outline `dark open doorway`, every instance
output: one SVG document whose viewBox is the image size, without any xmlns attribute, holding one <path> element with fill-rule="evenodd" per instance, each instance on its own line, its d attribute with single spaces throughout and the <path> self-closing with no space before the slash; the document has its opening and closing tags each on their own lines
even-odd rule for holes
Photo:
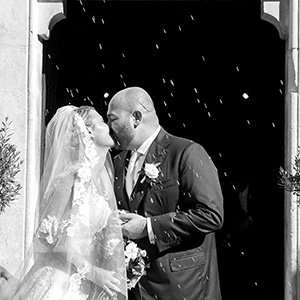
<svg viewBox="0 0 300 300">
<path fill-rule="evenodd" d="M 283 299 L 284 278 L 283 257 L 283 192 L 277 185 L 278 168 L 283 165 L 284 127 L 284 113 L 285 41 L 281 40 L 275 27 L 260 19 L 261 1 L 72 1 L 67 1 L 67 18 L 56 25 L 52 31 L 50 39 L 44 42 L 44 71 L 46 79 L 46 107 L 48 111 L 46 122 L 52 117 L 58 107 L 70 103 L 75 105 L 92 104 L 105 117 L 108 100 L 116 91 L 129 86 L 140 86 L 147 90 L 154 100 L 162 126 L 170 133 L 192 139 L 203 145 L 212 158 L 219 172 L 224 195 L 225 209 L 225 224 L 218 236 L 219 261 L 223 300 L 244 299 Z M 250 199 L 243 201 L 238 200 L 239 182 L 249 184 Z"/>
</svg>

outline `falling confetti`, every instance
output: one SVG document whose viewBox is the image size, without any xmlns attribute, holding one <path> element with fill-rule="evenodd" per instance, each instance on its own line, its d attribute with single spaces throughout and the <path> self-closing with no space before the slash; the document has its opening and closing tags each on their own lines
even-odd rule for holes
<svg viewBox="0 0 300 300">
<path fill-rule="evenodd" d="M 194 21 L 194 19 L 193 15 L 190 15 L 192 20 Z"/>
<path fill-rule="evenodd" d="M 195 87 L 194 89 L 195 93 L 198 93 L 197 89 Z"/>
<path fill-rule="evenodd" d="M 222 105 L 223 103 L 221 99 L 220 98 L 219 101 Z"/>
<path fill-rule="evenodd" d="M 163 30 L 163 31 L 166 35 L 166 30 L 164 29 Z"/>
<path fill-rule="evenodd" d="M 172 80 L 171 78 L 170 82 L 174 87 L 174 84 Z"/>
<path fill-rule="evenodd" d="M 249 97 L 250 96 L 246 93 L 243 93 L 243 97 L 244 99 L 248 99 Z"/>
<path fill-rule="evenodd" d="M 180 32 L 181 30 L 181 26 L 178 26 L 179 30 Z"/>
<path fill-rule="evenodd" d="M 106 92 L 104 95 L 104 98 L 107 98 L 109 95 L 110 94 Z"/>
<path fill-rule="evenodd" d="M 93 103 L 90 99 L 88 95 L 86 98 L 86 100 L 88 100 L 91 104 L 92 106 L 93 104 Z"/>
<path fill-rule="evenodd" d="M 236 68 L 237 72 L 239 72 L 239 67 L 237 65 Z"/>
<path fill-rule="evenodd" d="M 92 20 L 95 24 L 96 23 L 96 19 L 94 15 L 92 18 Z"/>
<path fill-rule="evenodd" d="M 99 46 L 100 50 L 102 50 L 102 45 L 100 43 Z"/>
<path fill-rule="evenodd" d="M 156 43 L 156 48 L 159 49 L 158 43 L 157 45 Z"/>
</svg>

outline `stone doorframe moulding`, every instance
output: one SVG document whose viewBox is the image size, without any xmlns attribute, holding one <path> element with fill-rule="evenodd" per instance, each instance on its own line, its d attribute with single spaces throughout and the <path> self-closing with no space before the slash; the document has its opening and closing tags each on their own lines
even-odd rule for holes
<svg viewBox="0 0 300 300">
<path fill-rule="evenodd" d="M 28 78 L 27 82 L 28 86 L 27 145 L 26 196 L 25 229 L 25 251 L 29 245 L 32 238 L 34 214 L 36 201 L 38 197 L 38 190 L 41 167 L 39 158 L 41 154 L 41 140 L 43 113 L 45 102 L 42 89 L 42 75 L 43 47 L 41 41 L 49 39 L 52 28 L 58 22 L 66 17 L 67 0 L 29 0 L 29 19 Z M 285 168 L 291 171 L 295 156 L 300 145 L 300 139 L 299 70 L 299 60 L 300 26 L 299 5 L 298 0 L 261 0 L 261 18 L 271 23 L 277 28 L 280 38 L 287 40 L 286 56 L 285 95 Z M 300 299 L 300 283 L 298 253 L 300 253 L 299 239 L 300 227 L 300 216 L 296 197 L 290 193 L 285 193 L 285 208 L 284 239 L 285 253 L 284 262 L 285 296 L 284 300 L 295 300 Z"/>
<path fill-rule="evenodd" d="M 40 163 L 42 139 L 41 141 L 44 116 L 44 111 L 45 99 L 43 99 L 43 76 L 42 72 L 43 56 L 43 45 L 41 41 L 49 38 L 50 32 L 54 25 L 59 21 L 65 17 L 65 8 L 64 4 L 65 0 L 28 0 L 29 15 L 28 22 L 28 39 L 27 74 L 27 126 L 26 130 L 27 134 L 26 141 L 26 176 L 25 209 L 24 248 L 23 252 L 25 254 L 32 240 L 33 231 L 34 227 L 35 211 L 36 202 L 38 198 L 41 169 L 41 161 Z"/>
<path fill-rule="evenodd" d="M 280 0 L 274 1 L 262 0 L 262 19 L 270 22 L 278 29 L 280 37 L 287 40 L 286 45 L 285 98 L 285 167 L 289 172 L 293 172 L 293 165 L 300 143 L 300 120 L 299 89 L 300 85 L 299 76 L 299 53 L 300 34 L 299 17 L 299 0 Z M 284 265 L 285 293 L 284 300 L 295 300 L 300 299 L 300 234 L 300 212 L 296 196 L 287 192 L 285 193 L 284 230 Z"/>
</svg>

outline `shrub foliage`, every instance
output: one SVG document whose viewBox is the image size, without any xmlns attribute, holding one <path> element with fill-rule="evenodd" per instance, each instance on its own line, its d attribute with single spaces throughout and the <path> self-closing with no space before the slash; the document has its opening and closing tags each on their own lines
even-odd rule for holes
<svg viewBox="0 0 300 300">
<path fill-rule="evenodd" d="M 21 185 L 17 179 L 16 181 L 16 176 L 20 171 L 20 167 L 23 162 L 19 156 L 20 152 L 16 150 L 16 146 L 10 143 L 10 138 L 12 134 L 10 131 L 10 127 L 11 123 L 7 116 L 0 129 L 0 213 L 4 212 L 6 207 L 10 206 L 10 203 L 15 200 L 19 194 L 21 187 Z"/>
</svg>

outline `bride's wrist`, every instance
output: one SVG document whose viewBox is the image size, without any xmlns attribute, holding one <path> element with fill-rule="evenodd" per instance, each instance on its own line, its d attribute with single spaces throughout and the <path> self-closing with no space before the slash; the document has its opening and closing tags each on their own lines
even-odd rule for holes
<svg viewBox="0 0 300 300">
<path fill-rule="evenodd" d="M 91 281 L 94 281 L 96 276 L 96 274 L 95 267 L 92 265 L 90 265 L 88 273 L 86 275 L 87 279 Z"/>
</svg>

